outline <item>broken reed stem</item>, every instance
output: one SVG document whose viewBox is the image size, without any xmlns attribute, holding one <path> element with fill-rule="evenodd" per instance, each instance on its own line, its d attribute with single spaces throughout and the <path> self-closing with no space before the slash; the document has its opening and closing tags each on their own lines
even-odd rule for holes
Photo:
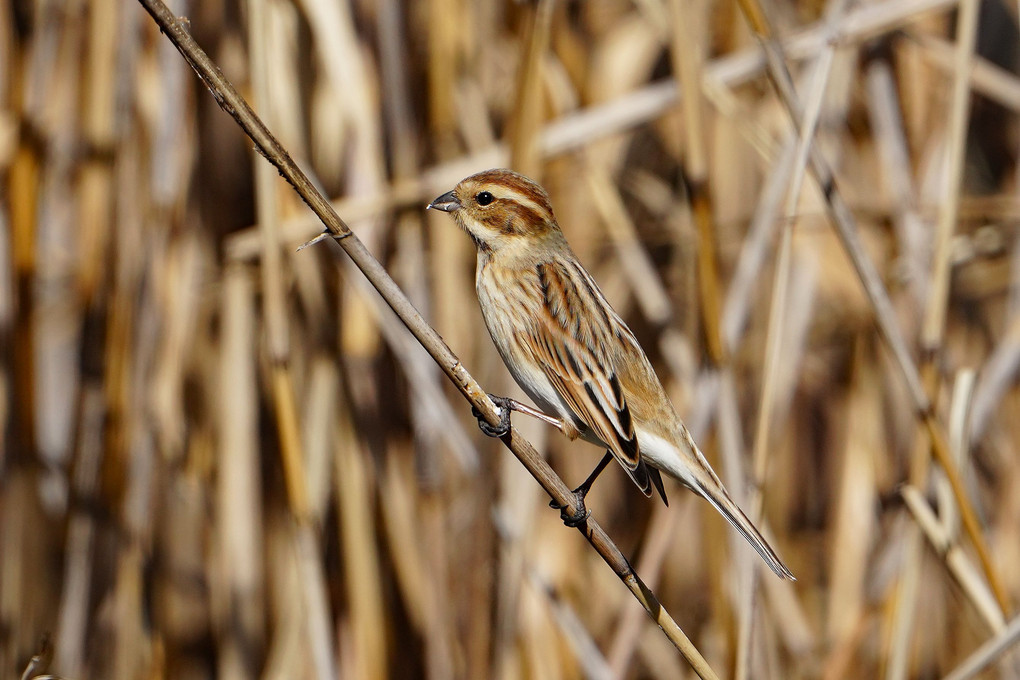
<svg viewBox="0 0 1020 680">
<path fill-rule="evenodd" d="M 876 268 L 864 249 L 852 214 L 836 185 L 833 172 L 817 148 L 812 146 L 810 157 L 811 170 L 822 191 L 828 211 L 841 242 L 852 262 L 875 314 L 880 334 L 890 351 L 907 385 L 915 410 L 929 434 L 933 454 L 945 472 L 960 510 L 964 526 L 978 555 L 987 580 L 1004 612 L 1010 612 L 1008 597 L 994 566 L 973 506 L 966 494 L 957 468 L 950 454 L 944 431 L 936 420 L 933 405 L 923 385 L 920 374 L 897 324 L 893 307 Z M 801 106 L 778 42 L 757 0 L 739 0 L 739 5 L 759 43 L 766 59 L 768 73 L 795 126 L 800 128 L 803 118 Z"/>
<path fill-rule="evenodd" d="M 47 634 L 40 642 L 38 652 L 32 656 L 25 668 L 21 676 L 21 680 L 31 680 L 42 677 L 42 674 L 46 672 L 53 658 L 53 646 Z"/>
<path fill-rule="evenodd" d="M 389 275 L 308 179 L 218 68 L 192 38 L 184 26 L 160 0 L 138 0 L 194 70 L 224 111 L 230 114 L 255 144 L 259 151 L 293 187 L 407 327 L 471 404 L 494 426 L 500 421 L 495 406 L 434 329 L 421 316 Z M 701 678 L 714 680 L 718 677 L 708 663 L 634 571 L 623 554 L 598 523 L 590 517 L 577 528 L 618 576 Z M 556 502 L 566 507 L 566 515 L 577 518 L 579 509 L 573 493 L 515 427 L 501 439 Z"/>
<path fill-rule="evenodd" d="M 933 548 L 993 634 L 999 634 L 1005 626 L 1005 620 L 992 595 L 980 578 L 980 574 L 960 547 L 952 533 L 942 523 L 944 519 L 937 516 L 927 503 L 919 489 L 908 484 L 900 488 L 900 493 L 912 515 Z"/>
</svg>

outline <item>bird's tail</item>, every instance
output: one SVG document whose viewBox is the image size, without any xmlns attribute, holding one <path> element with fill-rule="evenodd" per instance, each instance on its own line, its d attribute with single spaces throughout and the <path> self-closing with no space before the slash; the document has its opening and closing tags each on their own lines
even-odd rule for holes
<svg viewBox="0 0 1020 680">
<path fill-rule="evenodd" d="M 715 488 L 708 489 L 705 485 L 695 490 L 701 495 L 745 538 L 761 557 L 773 572 L 782 579 L 797 580 L 789 569 L 751 521 L 729 496 L 725 489 L 720 485 L 709 485 Z"/>
</svg>

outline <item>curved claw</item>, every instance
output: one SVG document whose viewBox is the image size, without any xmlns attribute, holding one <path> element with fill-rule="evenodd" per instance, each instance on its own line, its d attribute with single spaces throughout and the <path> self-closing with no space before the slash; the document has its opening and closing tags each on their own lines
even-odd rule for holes
<svg viewBox="0 0 1020 680">
<path fill-rule="evenodd" d="M 566 505 L 559 505 L 554 498 L 549 502 L 549 506 L 554 509 L 559 509 L 561 519 L 567 527 L 576 528 L 585 523 L 590 516 L 591 512 L 586 507 L 584 501 L 584 495 L 575 491 L 575 501 L 577 508 L 577 512 L 573 515 L 568 514 Z"/>
<path fill-rule="evenodd" d="M 506 397 L 502 397 L 490 394 L 489 397 L 500 411 L 500 421 L 498 425 L 494 426 L 490 424 L 476 407 L 472 406 L 472 413 L 478 421 L 479 427 L 483 433 L 490 437 L 500 438 L 509 433 L 511 427 L 510 416 L 510 400 Z"/>
</svg>

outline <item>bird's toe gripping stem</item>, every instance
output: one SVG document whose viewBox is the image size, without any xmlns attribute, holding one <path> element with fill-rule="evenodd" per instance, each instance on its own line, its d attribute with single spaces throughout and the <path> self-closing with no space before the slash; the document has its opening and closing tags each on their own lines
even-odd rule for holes
<svg viewBox="0 0 1020 680">
<path fill-rule="evenodd" d="M 584 498 L 586 494 L 575 489 L 574 493 L 577 512 L 572 515 L 568 513 L 568 506 L 560 504 L 554 499 L 548 503 L 551 508 L 560 510 L 560 517 L 566 526 L 572 528 L 577 528 L 586 522 L 591 513 L 585 505 Z"/>
<path fill-rule="evenodd" d="M 476 407 L 472 406 L 472 414 L 476 417 L 480 430 L 488 436 L 498 438 L 502 437 L 510 431 L 511 425 L 510 419 L 511 405 L 511 399 L 490 394 L 488 396 L 492 402 L 496 405 L 500 413 L 500 422 L 495 426 L 490 424 Z"/>
</svg>

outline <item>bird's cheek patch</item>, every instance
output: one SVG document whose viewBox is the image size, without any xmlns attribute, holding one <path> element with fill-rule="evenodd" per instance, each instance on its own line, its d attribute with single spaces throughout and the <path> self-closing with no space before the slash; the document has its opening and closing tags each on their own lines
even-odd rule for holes
<svg viewBox="0 0 1020 680">
<path fill-rule="evenodd" d="M 507 215 L 502 224 L 500 231 L 506 235 L 510 235 L 518 233 L 519 231 L 516 226 L 516 221 L 513 215 Z"/>
</svg>

